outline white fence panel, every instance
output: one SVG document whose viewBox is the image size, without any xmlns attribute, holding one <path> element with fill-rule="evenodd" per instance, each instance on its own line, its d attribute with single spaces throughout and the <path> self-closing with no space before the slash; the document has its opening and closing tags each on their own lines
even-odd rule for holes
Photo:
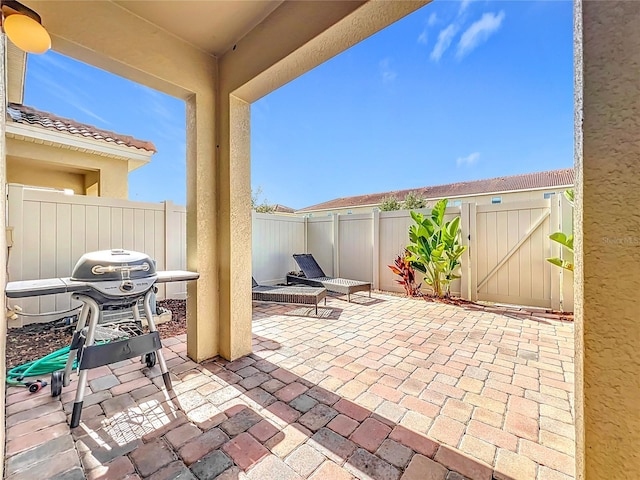
<svg viewBox="0 0 640 480">
<path fill-rule="evenodd" d="M 165 227 L 164 249 L 165 253 L 164 261 L 166 270 L 187 270 L 186 243 L 186 208 L 183 206 L 178 206 L 169 201 L 165 201 L 165 217 L 164 221 Z M 165 298 L 186 299 L 187 291 L 187 282 L 173 282 L 166 284 Z"/>
<path fill-rule="evenodd" d="M 312 254 L 324 272 L 328 276 L 334 276 L 334 222 L 333 217 L 328 217 L 316 218 L 311 217 L 307 219 L 307 252 Z"/>
<path fill-rule="evenodd" d="M 82 254 L 90 251 L 119 248 L 131 249 L 143 252 L 156 260 L 158 269 L 186 269 L 186 221 L 185 208 L 171 205 L 146 203 L 96 197 L 78 196 L 68 196 L 61 193 L 27 188 L 20 185 L 9 185 L 8 214 L 8 225 L 13 228 L 13 244 L 10 249 L 8 266 L 9 281 L 70 276 L 75 264 Z M 34 297 L 20 300 L 12 299 L 10 304 L 19 306 L 27 313 L 42 314 L 69 309 L 73 306 L 69 293 L 52 296 Z M 186 298 L 186 286 L 181 284 L 171 285 L 169 290 L 171 298 Z M 169 217 L 172 235 L 167 241 L 165 223 Z M 159 285 L 158 299 L 166 298 L 165 285 Z"/>
<path fill-rule="evenodd" d="M 477 257 L 478 299 L 491 301 L 551 308 L 551 284 L 552 266 L 546 260 L 551 254 L 551 243 L 549 239 L 551 206 L 547 199 L 533 202 L 477 206 L 476 241 L 473 243 Z"/>
<path fill-rule="evenodd" d="M 373 217 L 369 214 L 358 214 L 354 215 L 338 216 L 339 221 L 338 246 L 339 257 L 338 261 L 339 269 L 338 276 L 351 279 L 363 281 L 372 282 L 373 276 L 373 264 L 372 260 L 373 252 Z"/>
<path fill-rule="evenodd" d="M 407 210 L 399 210 L 401 211 L 383 212 L 380 213 L 379 242 L 380 247 L 378 259 L 379 263 L 379 284 L 381 290 L 400 292 L 404 292 L 404 288 L 395 281 L 400 278 L 392 272 L 388 266 L 393 265 L 397 256 L 403 254 L 405 248 L 409 243 L 409 227 L 415 223 Z M 448 221 L 460 215 L 460 207 L 449 207 L 445 213 L 445 220 Z M 451 286 L 451 292 L 456 295 L 460 295 L 460 280 L 455 280 Z M 423 286 L 423 290 L 428 291 L 428 287 L 419 272 L 415 272 L 419 275 L 418 282 L 422 282 Z M 429 209 L 421 209 L 415 211 L 426 215 L 431 214 Z"/>
<path fill-rule="evenodd" d="M 252 238 L 252 265 L 253 275 L 259 283 L 273 284 L 283 282 L 287 272 L 298 269 L 292 256 L 295 253 L 303 253 L 305 248 L 304 242 L 305 232 L 305 219 L 300 217 L 253 213 Z"/>
<path fill-rule="evenodd" d="M 387 266 L 393 264 L 397 255 L 402 254 L 409 241 L 408 228 L 413 222 L 408 211 L 393 211 L 391 212 L 381 212 L 379 226 L 379 252 L 378 256 L 379 266 L 379 285 L 381 290 L 400 292 L 405 290 L 394 281 L 399 278 Z"/>
</svg>

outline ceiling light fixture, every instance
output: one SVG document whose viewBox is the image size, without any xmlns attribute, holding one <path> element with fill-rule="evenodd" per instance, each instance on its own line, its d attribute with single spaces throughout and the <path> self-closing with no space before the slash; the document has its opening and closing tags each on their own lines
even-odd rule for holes
<svg viewBox="0 0 640 480">
<path fill-rule="evenodd" d="M 1 15 L 2 23 L 2 30 L 17 47 L 26 52 L 39 54 L 44 53 L 51 48 L 51 39 L 46 29 L 42 26 L 41 17 L 34 11 L 15 0 L 0 0 Z"/>
</svg>

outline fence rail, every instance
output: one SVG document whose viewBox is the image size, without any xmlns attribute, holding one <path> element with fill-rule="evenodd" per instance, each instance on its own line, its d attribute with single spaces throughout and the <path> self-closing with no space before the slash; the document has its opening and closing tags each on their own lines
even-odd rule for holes
<svg viewBox="0 0 640 480">
<path fill-rule="evenodd" d="M 8 222 L 12 230 L 8 265 L 9 281 L 69 276 L 76 261 L 85 252 L 104 249 L 121 248 L 143 251 L 156 260 L 158 269 L 186 269 L 186 208 L 169 202 L 155 204 L 85 196 L 67 196 L 62 193 L 30 189 L 20 185 L 8 185 Z M 562 195 L 551 199 L 493 205 L 466 204 L 446 209 L 446 219 L 461 215 L 461 240 L 468 248 L 462 259 L 462 278 L 452 283 L 452 292 L 468 299 L 536 306 L 571 311 L 573 307 L 573 279 L 571 273 L 552 266 L 544 259 L 565 254 L 547 236 L 554 231 L 572 232 L 571 207 Z M 373 282 L 374 288 L 390 291 L 402 291 L 388 266 L 408 243 L 408 227 L 413 223 L 408 211 L 376 212 L 369 214 L 343 215 L 309 218 L 253 213 L 252 242 L 253 275 L 260 283 L 283 283 L 287 272 L 298 269 L 291 254 L 306 252 L 312 253 L 327 275 Z M 11 301 L 30 313 L 44 313 L 64 310 L 73 306 L 69 294 Z M 184 282 L 160 286 L 159 298 L 186 298 L 186 287 Z"/>
</svg>

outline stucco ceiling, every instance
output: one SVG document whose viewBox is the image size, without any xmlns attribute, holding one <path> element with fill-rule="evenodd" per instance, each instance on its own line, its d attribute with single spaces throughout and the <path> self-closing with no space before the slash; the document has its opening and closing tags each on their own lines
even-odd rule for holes
<svg viewBox="0 0 640 480">
<path fill-rule="evenodd" d="M 281 4 L 283 0 L 216 0 L 212 1 L 194 0 L 168 0 L 157 2 L 138 0 L 118 0 L 114 3 L 204 51 L 214 55 L 222 55 L 263 20 Z"/>
</svg>

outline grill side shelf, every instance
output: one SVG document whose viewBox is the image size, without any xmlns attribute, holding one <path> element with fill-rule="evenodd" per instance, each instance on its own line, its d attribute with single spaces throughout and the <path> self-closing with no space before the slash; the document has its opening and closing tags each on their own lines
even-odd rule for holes
<svg viewBox="0 0 640 480">
<path fill-rule="evenodd" d="M 7 297 L 12 298 L 22 298 L 36 296 L 48 295 L 72 292 L 88 291 L 91 287 L 87 282 L 79 282 L 70 280 L 70 278 L 51 278 L 44 279 L 8 282 L 5 291 Z"/>
<path fill-rule="evenodd" d="M 173 270 L 169 271 L 157 271 L 157 278 L 156 283 L 162 283 L 182 281 L 186 281 L 197 280 L 199 277 L 199 273 L 195 272 L 179 270 Z"/>
</svg>

